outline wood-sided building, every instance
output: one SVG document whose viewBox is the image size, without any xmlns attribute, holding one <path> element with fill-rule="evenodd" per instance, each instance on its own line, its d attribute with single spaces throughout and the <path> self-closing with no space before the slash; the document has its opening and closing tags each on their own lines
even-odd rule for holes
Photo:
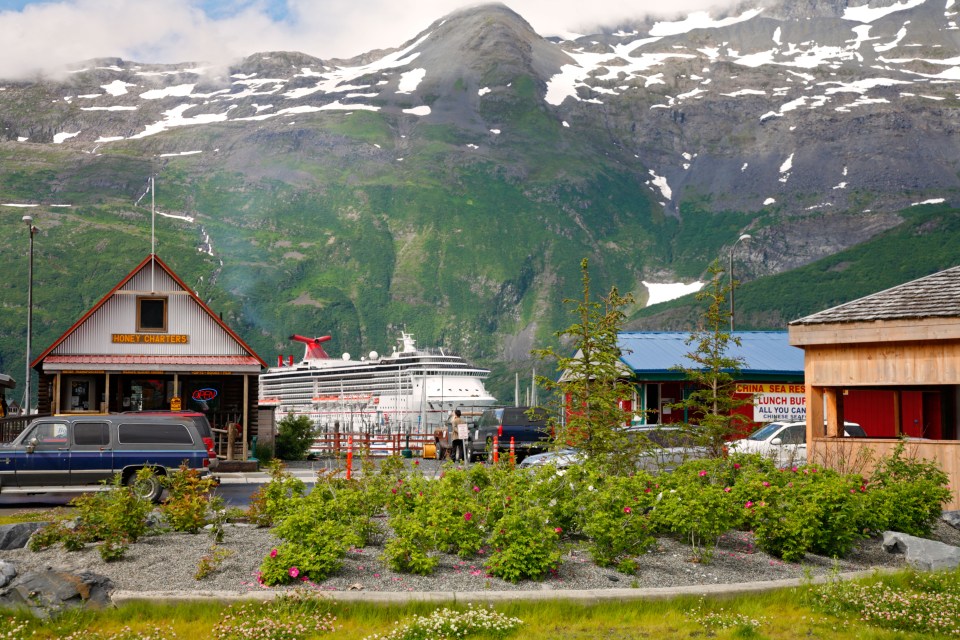
<svg viewBox="0 0 960 640">
<path fill-rule="evenodd" d="M 903 435 L 908 438 L 908 453 L 937 462 L 949 476 L 953 499 L 947 508 L 960 509 L 960 355 L 960 265 L 794 321 L 789 325 L 790 343 L 805 350 L 808 460 L 838 467 L 859 460 L 867 471 L 868 461 L 889 453 Z M 871 438 L 838 438 L 839 426 L 846 419 L 860 422 Z"/>
<path fill-rule="evenodd" d="M 228 424 L 242 425 L 244 458 L 249 437 L 256 434 L 259 373 L 267 364 L 156 255 L 149 255 L 31 363 L 39 373 L 38 408 L 40 413 L 101 413 L 130 411 L 183 410 L 205 412 L 214 428 L 223 428 Z"/>
</svg>

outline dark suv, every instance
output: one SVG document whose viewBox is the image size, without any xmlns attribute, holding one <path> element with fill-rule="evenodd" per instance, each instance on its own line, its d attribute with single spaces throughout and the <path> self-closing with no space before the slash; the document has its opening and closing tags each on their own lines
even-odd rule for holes
<svg viewBox="0 0 960 640">
<path fill-rule="evenodd" d="M 94 414 L 58 416 L 35 419 L 12 443 L 0 445 L 0 493 L 7 492 L 29 493 L 98 490 L 118 472 L 124 483 L 134 486 L 143 498 L 158 501 L 164 489 L 156 477 L 178 470 L 181 463 L 206 475 L 210 462 L 207 448 L 193 421 L 173 415 Z M 136 472 L 145 467 L 153 469 L 157 475 L 148 482 L 137 483 Z"/>
<path fill-rule="evenodd" d="M 213 431 L 206 415 L 200 412 L 182 411 L 146 410 L 148 411 L 135 411 L 123 412 L 127 415 L 166 415 L 173 416 L 193 422 L 203 440 L 207 448 L 209 458 L 214 459 L 217 457 L 215 451 Z"/>
<path fill-rule="evenodd" d="M 485 410 L 476 424 L 471 426 L 468 442 L 470 460 L 485 458 L 492 450 L 495 437 L 499 453 L 509 452 L 512 439 L 518 461 L 529 454 L 541 452 L 546 449 L 550 436 L 547 425 L 548 412 L 544 408 L 522 406 L 491 409 Z"/>
</svg>

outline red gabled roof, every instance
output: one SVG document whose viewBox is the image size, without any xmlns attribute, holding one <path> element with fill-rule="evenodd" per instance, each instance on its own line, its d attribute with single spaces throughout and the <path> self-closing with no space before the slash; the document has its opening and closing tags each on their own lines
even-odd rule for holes
<svg viewBox="0 0 960 640">
<path fill-rule="evenodd" d="M 154 254 L 150 254 L 129 273 L 122 280 L 44 351 L 32 361 L 31 367 L 36 368 L 50 353 L 83 324 L 92 315 L 99 309 L 119 290 L 152 260 L 164 270 L 204 311 L 264 368 L 268 366 L 243 340 L 220 319 L 219 315 L 213 312 L 196 294 L 193 289 L 186 285 L 173 271 L 170 267 Z"/>
<path fill-rule="evenodd" d="M 55 364 L 152 364 L 205 365 L 228 366 L 253 366 L 263 363 L 254 356 L 222 356 L 200 355 L 113 355 L 85 354 L 83 355 L 51 355 L 46 358 L 45 362 Z"/>
</svg>

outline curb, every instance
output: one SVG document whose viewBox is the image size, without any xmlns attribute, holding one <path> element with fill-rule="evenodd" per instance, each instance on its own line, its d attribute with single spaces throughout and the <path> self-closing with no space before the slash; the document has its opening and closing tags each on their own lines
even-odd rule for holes
<svg viewBox="0 0 960 640">
<path fill-rule="evenodd" d="M 317 591 L 319 597 L 340 602 L 352 602 L 402 604 L 414 602 L 491 603 L 557 600 L 585 603 L 620 602 L 644 600 L 661 600 L 684 596 L 728 597 L 824 583 L 832 579 L 851 580 L 879 574 L 893 573 L 902 569 L 876 568 L 876 569 L 842 573 L 809 579 L 797 578 L 755 582 L 652 588 L 632 588 L 573 590 L 524 590 L 468 592 L 443 591 L 407 592 Z M 110 596 L 114 605 L 143 601 L 170 603 L 216 602 L 224 604 L 253 601 L 267 602 L 289 590 L 262 590 L 258 591 L 115 591 Z"/>
</svg>

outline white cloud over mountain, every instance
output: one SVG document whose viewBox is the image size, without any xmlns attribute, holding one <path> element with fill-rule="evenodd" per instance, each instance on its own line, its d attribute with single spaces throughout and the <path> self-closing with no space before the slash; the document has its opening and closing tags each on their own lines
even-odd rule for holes
<svg viewBox="0 0 960 640">
<path fill-rule="evenodd" d="M 397 47 L 435 20 L 459 8 L 481 3 L 459 0 L 419 0 L 415 4 L 389 0 L 168 0 L 150 3 L 139 0 L 0 0 L 0 78 L 22 78 L 56 71 L 69 64 L 96 57 L 117 57 L 142 62 L 173 63 L 192 60 L 223 64 L 256 52 L 276 50 L 297 51 L 323 58 L 347 58 L 373 49 Z M 597 25 L 608 25 L 647 14 L 664 15 L 663 3 L 645 0 L 628 5 L 620 0 L 600 0 L 586 4 L 578 0 L 515 0 L 507 4 L 544 36 L 592 31 Z M 710 0 L 677 0 L 669 5 L 669 15 L 676 16 L 718 4 Z"/>
</svg>

